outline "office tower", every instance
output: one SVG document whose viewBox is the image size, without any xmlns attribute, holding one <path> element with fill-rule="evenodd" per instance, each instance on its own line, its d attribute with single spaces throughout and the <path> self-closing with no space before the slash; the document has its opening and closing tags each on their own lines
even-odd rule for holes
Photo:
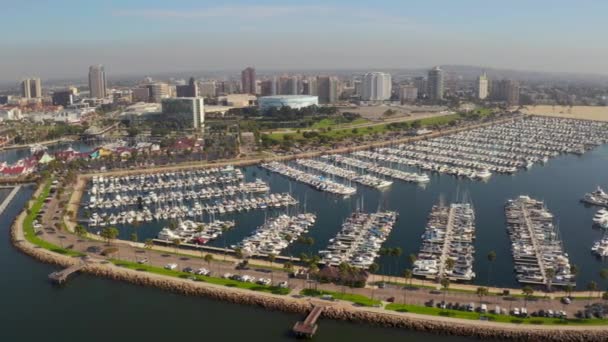
<svg viewBox="0 0 608 342">
<path fill-rule="evenodd" d="M 425 77 L 415 77 L 412 82 L 414 87 L 418 88 L 418 97 L 421 98 L 425 97 L 428 93 L 428 83 Z"/>
<path fill-rule="evenodd" d="M 90 98 L 105 98 L 107 94 L 107 90 L 105 70 L 103 65 L 92 65 L 89 69 L 89 76 L 88 74 L 89 81 Z"/>
<path fill-rule="evenodd" d="M 391 96 L 392 90 L 392 84 L 391 75 L 387 73 L 379 72 L 372 72 L 364 75 L 363 79 L 362 90 L 362 99 L 366 101 L 380 101 L 389 100 Z"/>
<path fill-rule="evenodd" d="M 156 82 L 151 84 L 147 85 L 148 88 L 150 93 L 150 101 L 153 102 L 157 103 L 161 103 L 162 99 L 169 98 L 170 96 L 170 92 L 169 85 L 166 83 L 160 82 Z"/>
<path fill-rule="evenodd" d="M 199 93 L 201 97 L 210 98 L 215 97 L 217 89 L 216 88 L 216 82 L 214 81 L 205 81 L 200 83 Z"/>
<path fill-rule="evenodd" d="M 198 85 L 196 81 L 192 76 L 189 80 L 188 84 L 184 85 L 180 85 L 176 86 L 176 97 L 197 97 L 199 92 L 198 89 Z"/>
<path fill-rule="evenodd" d="M 319 99 L 319 103 L 324 104 L 329 104 L 334 103 L 338 101 L 339 93 L 339 82 L 337 78 L 332 76 L 317 76 L 317 94 Z"/>
<path fill-rule="evenodd" d="M 416 100 L 418 97 L 418 90 L 415 86 L 409 85 L 404 85 L 400 87 L 400 89 L 399 96 L 401 104 L 404 104 L 408 102 L 412 102 Z"/>
<path fill-rule="evenodd" d="M 362 96 L 362 86 L 363 84 L 361 80 L 354 80 L 353 84 L 354 86 L 354 95 L 360 97 Z"/>
<path fill-rule="evenodd" d="M 270 96 L 277 95 L 276 88 L 276 78 L 272 79 L 264 80 L 261 82 L 260 89 L 261 87 L 260 92 L 261 96 Z"/>
<path fill-rule="evenodd" d="M 41 83 L 40 78 L 29 78 L 31 79 L 27 79 L 23 80 L 21 85 L 22 91 L 22 97 L 27 98 L 38 98 L 42 97 Z"/>
<path fill-rule="evenodd" d="M 307 95 L 312 95 L 314 96 L 318 95 L 318 85 L 317 78 L 315 77 L 306 77 L 302 82 L 302 94 Z"/>
<path fill-rule="evenodd" d="M 151 100 L 150 97 L 150 91 L 149 87 L 138 87 L 140 88 L 136 88 L 132 89 L 132 102 L 148 102 Z"/>
<path fill-rule="evenodd" d="M 176 118 L 181 118 L 191 126 L 191 128 L 201 130 L 204 128 L 204 101 L 202 97 L 193 97 L 189 98 L 165 98 L 161 100 L 162 114 Z"/>
<path fill-rule="evenodd" d="M 53 105 L 66 107 L 73 104 L 73 94 L 71 90 L 64 90 L 62 91 L 55 91 L 52 96 L 52 101 Z"/>
<path fill-rule="evenodd" d="M 251 67 L 248 67 L 242 71 L 241 74 L 241 88 L 243 93 L 250 94 L 255 94 L 256 92 L 256 73 L 255 68 Z"/>
<path fill-rule="evenodd" d="M 430 99 L 435 101 L 443 99 L 444 93 L 444 79 L 443 70 L 437 66 L 428 71 L 428 95 Z"/>
<path fill-rule="evenodd" d="M 519 105 L 519 97 L 520 89 L 518 81 L 508 80 L 501 80 L 493 83 L 492 90 L 492 97 L 494 100 L 507 102 L 505 103 L 510 106 L 514 106 Z"/>
<path fill-rule="evenodd" d="M 489 87 L 488 80 L 486 73 L 484 72 L 483 74 L 478 77 L 477 84 L 477 95 L 478 99 L 486 99 L 488 96 L 488 91 Z"/>
</svg>

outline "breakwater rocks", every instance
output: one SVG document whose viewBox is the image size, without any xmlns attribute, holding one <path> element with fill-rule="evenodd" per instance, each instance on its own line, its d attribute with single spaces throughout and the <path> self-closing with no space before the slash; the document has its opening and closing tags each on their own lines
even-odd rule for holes
<svg viewBox="0 0 608 342">
<path fill-rule="evenodd" d="M 523 341 L 588 342 L 608 341 L 608 329 L 599 329 L 595 327 L 588 329 L 577 327 L 557 326 L 552 329 L 548 327 L 498 325 L 488 322 L 452 320 L 448 319 L 442 320 L 435 317 L 408 316 L 401 314 L 386 312 L 367 311 L 363 308 L 348 307 L 340 305 L 327 305 L 322 315 L 324 318 L 370 324 L 395 328 L 408 329 L 437 334 L 474 337 L 483 339 Z M 232 288 L 181 279 L 175 279 L 149 273 L 120 268 L 111 264 L 90 263 L 81 271 L 92 275 L 130 283 L 141 286 L 153 287 L 183 295 L 205 297 L 237 304 L 257 306 L 265 309 L 300 314 L 304 317 L 313 307 L 311 302 L 300 299 Z M 58 254 L 33 245 L 23 239 L 21 227 L 25 216 L 23 211 L 11 226 L 11 240 L 20 251 L 42 262 L 66 267 L 79 263 L 80 259 Z"/>
</svg>

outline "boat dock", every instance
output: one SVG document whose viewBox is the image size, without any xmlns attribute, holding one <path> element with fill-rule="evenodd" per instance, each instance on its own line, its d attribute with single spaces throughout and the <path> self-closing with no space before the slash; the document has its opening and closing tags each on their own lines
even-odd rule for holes
<svg viewBox="0 0 608 342">
<path fill-rule="evenodd" d="M 3 213 L 8 205 L 16 195 L 19 191 L 21 189 L 21 185 L 16 185 L 18 186 L 12 187 L 13 189 L 0 205 L 0 216 Z"/>
<path fill-rule="evenodd" d="M 76 273 L 83 269 L 86 265 L 85 261 L 80 263 L 76 264 L 69 267 L 63 270 L 54 272 L 48 275 L 50 281 L 56 284 L 62 284 L 66 282 L 72 274 Z"/>
<path fill-rule="evenodd" d="M 311 338 L 316 332 L 318 328 L 317 321 L 324 310 L 324 306 L 314 306 L 310 313 L 307 316 L 304 321 L 300 321 L 296 322 L 292 329 L 293 332 L 298 336 Z"/>
</svg>

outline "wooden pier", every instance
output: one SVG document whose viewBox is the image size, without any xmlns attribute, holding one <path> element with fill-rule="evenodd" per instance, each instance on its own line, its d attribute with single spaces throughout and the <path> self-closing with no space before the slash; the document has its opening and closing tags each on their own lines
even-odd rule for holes
<svg viewBox="0 0 608 342">
<path fill-rule="evenodd" d="M 0 215 L 4 212 L 7 207 L 19 191 L 21 189 L 21 185 L 16 185 L 18 186 L 11 186 L 12 190 L 5 199 L 0 205 Z"/>
<path fill-rule="evenodd" d="M 54 272 L 48 275 L 50 281 L 56 284 L 62 284 L 66 282 L 72 274 L 79 272 L 80 270 L 86 266 L 86 262 L 81 262 L 81 263 L 73 265 L 63 270 Z"/>
<path fill-rule="evenodd" d="M 316 333 L 318 326 L 316 322 L 325 308 L 322 306 L 314 306 L 313 308 L 304 321 L 299 321 L 294 325 L 292 330 L 294 334 L 300 337 L 305 337 L 310 338 Z"/>
</svg>

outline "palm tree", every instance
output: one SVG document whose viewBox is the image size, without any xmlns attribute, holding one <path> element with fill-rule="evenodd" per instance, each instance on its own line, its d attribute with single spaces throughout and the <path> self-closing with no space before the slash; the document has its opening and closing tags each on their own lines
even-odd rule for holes
<svg viewBox="0 0 608 342">
<path fill-rule="evenodd" d="M 478 287 L 476 292 L 478 297 L 480 298 L 479 302 L 481 307 L 483 299 L 483 297 L 488 295 L 489 292 L 487 287 Z M 481 309 L 480 311 L 480 316 L 481 314 Z"/>
<path fill-rule="evenodd" d="M 399 258 L 402 254 L 402 250 L 400 247 L 396 247 L 391 249 L 390 254 L 394 258 L 393 263 L 394 261 L 395 270 L 397 269 L 397 265 Z"/>
<path fill-rule="evenodd" d="M 450 285 L 450 281 L 449 278 L 445 277 L 443 277 L 440 282 L 441 285 L 443 290 L 443 300 L 445 303 L 445 298 L 447 291 L 448 290 Z"/>
<path fill-rule="evenodd" d="M 147 250 L 153 249 L 152 248 L 154 244 L 153 240 L 149 238 L 144 241 L 144 248 Z"/>
<path fill-rule="evenodd" d="M 384 247 L 381 247 L 378 253 L 381 257 L 385 256 L 389 254 L 389 249 Z M 382 272 L 382 282 L 384 282 L 384 278 L 385 276 L 384 272 Z M 382 266 L 384 264 L 380 264 L 382 268 Z"/>
<path fill-rule="evenodd" d="M 178 254 L 178 248 L 180 247 L 181 243 L 181 239 L 177 238 L 175 238 L 174 240 L 173 238 L 173 242 L 172 240 L 175 250 L 175 254 Z"/>
<path fill-rule="evenodd" d="M 130 236 L 130 240 L 135 243 L 137 243 L 138 239 L 138 237 L 136 233 L 134 231 Z M 136 252 L 137 254 L 137 249 L 135 245 L 134 250 L 134 260 L 137 261 L 137 257 Z"/>
<path fill-rule="evenodd" d="M 555 270 L 551 268 L 547 268 L 545 272 L 546 278 L 546 283 L 548 292 L 551 292 L 552 285 L 553 279 L 555 275 Z"/>
<path fill-rule="evenodd" d="M 276 256 L 273 254 L 269 254 L 268 257 L 269 262 L 270 262 L 272 268 L 273 263 L 276 259 Z M 270 270 L 271 274 L 271 283 L 274 284 L 274 273 L 272 269 Z"/>
<path fill-rule="evenodd" d="M 405 269 L 403 275 L 407 282 L 408 281 L 410 282 L 409 286 L 411 286 L 411 281 L 413 274 L 411 269 Z M 407 286 L 406 284 L 403 288 L 404 292 L 404 304 L 407 304 Z"/>
<path fill-rule="evenodd" d="M 368 270 L 370 274 L 374 274 L 379 271 L 379 266 L 377 263 L 373 263 L 369 266 Z M 374 286 L 372 286 L 371 289 L 372 289 L 371 293 L 371 297 L 373 301 L 374 295 Z"/>
<path fill-rule="evenodd" d="M 205 262 L 207 262 L 209 269 L 211 268 L 210 265 L 214 258 L 212 254 L 206 254 L 203 258 Z M 219 273 L 219 262 L 218 264 L 218 275 Z"/>
<path fill-rule="evenodd" d="M 597 291 L 598 286 L 596 282 L 594 281 L 590 281 L 587 285 L 587 290 L 589 291 L 589 295 L 590 299 L 589 300 L 589 304 L 590 304 L 592 296 L 594 291 Z"/>
<path fill-rule="evenodd" d="M 524 293 L 525 304 L 525 308 L 527 308 L 527 303 L 530 297 L 533 295 L 534 291 L 532 287 L 528 286 L 524 286 L 522 289 L 523 295 Z"/>
<path fill-rule="evenodd" d="M 350 266 L 348 263 L 344 262 L 343 262 L 339 264 L 339 268 L 340 282 L 342 285 L 342 293 L 345 293 L 345 288 L 346 278 L 348 275 L 350 271 Z"/>
<path fill-rule="evenodd" d="M 608 277 L 608 269 L 606 268 L 602 268 L 604 269 L 600 270 L 599 274 L 601 279 L 605 282 Z"/>
<path fill-rule="evenodd" d="M 573 285 L 569 284 L 567 284 L 564 288 L 564 290 L 566 293 L 568 297 L 570 297 L 572 292 L 574 288 Z"/>
<path fill-rule="evenodd" d="M 488 286 L 490 285 L 491 275 L 494 261 L 496 260 L 496 252 L 492 250 L 488 253 L 487 258 L 489 263 L 488 264 Z"/>
</svg>

